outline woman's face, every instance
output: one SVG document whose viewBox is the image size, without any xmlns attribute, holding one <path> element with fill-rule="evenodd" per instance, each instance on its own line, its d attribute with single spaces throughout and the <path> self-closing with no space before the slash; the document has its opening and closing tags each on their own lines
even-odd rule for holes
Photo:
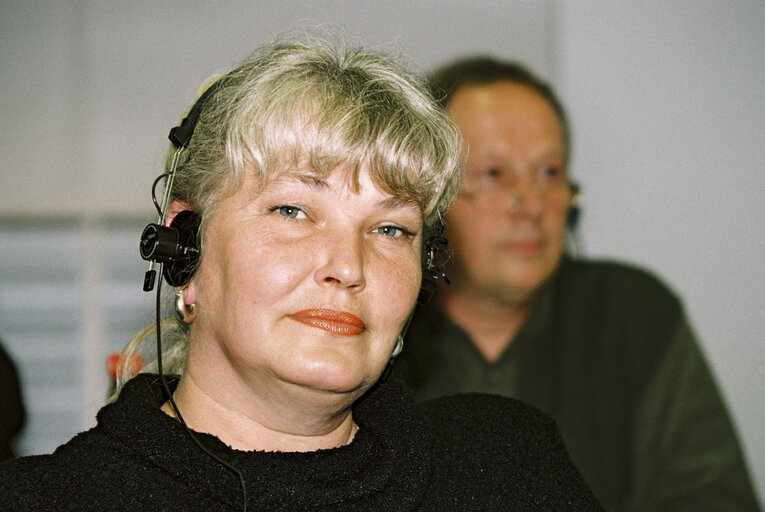
<svg viewBox="0 0 765 512">
<path fill-rule="evenodd" d="M 389 359 L 397 337 L 415 303 L 421 280 L 420 253 L 423 214 L 418 204 L 383 192 L 374 185 L 366 168 L 360 174 L 358 190 L 354 190 L 343 167 L 338 167 L 324 180 L 307 171 L 293 171 L 271 179 L 260 193 L 254 191 L 254 180 L 246 181 L 236 194 L 222 201 L 208 220 L 201 264 L 187 291 L 187 303 L 196 302 L 197 318 L 192 325 L 189 368 L 203 368 L 224 386 L 233 378 L 265 393 L 285 388 L 360 394 L 378 379 Z"/>
</svg>

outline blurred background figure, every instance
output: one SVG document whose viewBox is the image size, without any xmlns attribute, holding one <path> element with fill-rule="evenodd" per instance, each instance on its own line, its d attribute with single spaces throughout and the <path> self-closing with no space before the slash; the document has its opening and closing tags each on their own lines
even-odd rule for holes
<svg viewBox="0 0 765 512">
<path fill-rule="evenodd" d="M 422 399 L 461 392 L 483 391 L 516 397 L 539 407 L 556 419 L 576 464 L 604 505 L 612 510 L 757 510 L 757 504 L 732 422 L 678 297 L 650 273 L 620 263 L 573 258 L 565 249 L 567 232 L 573 235 L 579 213 L 578 188 L 567 175 L 570 134 L 564 109 L 549 86 L 519 64 L 478 57 L 455 61 L 436 71 L 430 79 L 434 91 L 460 128 L 467 146 L 463 189 L 444 219 L 453 257 L 448 273 L 452 284 L 438 289 L 435 301 L 418 311 L 407 334 L 407 348 L 394 368 Z"/>
<path fill-rule="evenodd" d="M 14 364 L 0 342 L 0 462 L 14 457 L 13 442 L 21 430 L 24 422 L 25 414 L 21 393 L 18 374 Z"/>
</svg>

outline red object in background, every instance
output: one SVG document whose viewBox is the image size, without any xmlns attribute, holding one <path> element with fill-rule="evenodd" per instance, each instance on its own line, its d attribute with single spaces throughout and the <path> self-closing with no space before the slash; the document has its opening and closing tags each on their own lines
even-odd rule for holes
<svg viewBox="0 0 765 512">
<path fill-rule="evenodd" d="M 120 360 L 122 353 L 120 352 L 114 352 L 109 354 L 107 362 L 107 369 L 111 379 L 115 380 L 117 377 L 118 369 L 120 374 L 124 368 L 125 360 Z M 135 376 L 142 369 L 144 364 L 143 357 L 139 354 L 135 354 L 130 359 L 128 368 L 130 376 L 131 377 Z"/>
</svg>

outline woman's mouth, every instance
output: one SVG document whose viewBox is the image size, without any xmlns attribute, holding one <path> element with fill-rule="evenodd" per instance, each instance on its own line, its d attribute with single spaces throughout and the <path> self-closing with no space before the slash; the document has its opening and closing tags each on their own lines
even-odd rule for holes
<svg viewBox="0 0 765 512">
<path fill-rule="evenodd" d="M 327 309 L 307 309 L 287 316 L 294 320 L 339 336 L 355 336 L 363 333 L 366 329 L 366 325 L 359 317 L 347 312 L 338 311 Z"/>
</svg>

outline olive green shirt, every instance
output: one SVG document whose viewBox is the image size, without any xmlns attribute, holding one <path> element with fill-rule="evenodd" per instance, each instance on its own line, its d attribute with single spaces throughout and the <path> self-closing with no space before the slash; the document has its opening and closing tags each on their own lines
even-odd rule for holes
<svg viewBox="0 0 765 512">
<path fill-rule="evenodd" d="M 554 417 L 575 463 L 606 509 L 624 511 L 755 511 L 759 509 L 736 434 L 719 391 L 678 300 L 663 284 L 647 273 L 620 264 L 565 260 L 556 276 L 538 294 L 531 315 L 507 349 L 495 363 L 487 362 L 465 333 L 433 303 L 418 310 L 410 325 L 403 354 L 395 361 L 394 372 L 408 383 L 419 399 L 463 392 L 479 391 L 515 397 L 534 405 Z"/>
</svg>

